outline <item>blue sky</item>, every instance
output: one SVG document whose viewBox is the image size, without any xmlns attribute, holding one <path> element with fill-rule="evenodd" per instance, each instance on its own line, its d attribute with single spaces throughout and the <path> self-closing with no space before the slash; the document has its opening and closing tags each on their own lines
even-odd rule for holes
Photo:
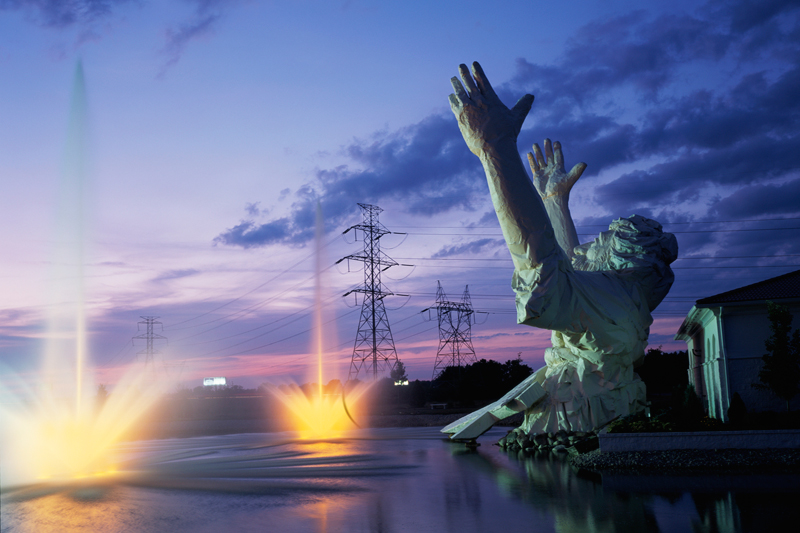
<svg viewBox="0 0 800 533">
<path fill-rule="evenodd" d="M 359 248 L 338 235 L 360 219 L 357 201 L 381 205 L 384 225 L 407 236 L 386 236 L 387 253 L 415 268 L 392 268 L 383 279 L 391 291 L 411 295 L 386 300 L 399 354 L 414 378 L 429 379 L 438 341 L 435 323 L 423 321 L 419 311 L 433 304 L 437 279 L 453 299 L 469 284 L 476 309 L 488 311 L 472 329 L 477 356 L 505 361 L 520 352 L 527 363 L 539 366 L 548 334 L 514 324 L 511 267 L 491 207 L 480 165 L 463 144 L 446 101 L 458 63 L 478 60 L 509 105 L 527 91 L 537 97 L 519 140 L 522 153 L 546 136 L 562 142 L 568 166 L 583 160 L 589 165 L 571 198 L 581 240 L 588 240 L 612 219 L 637 213 L 654 218 L 679 237 L 680 253 L 673 292 L 656 312 L 651 344 L 679 348 L 671 337 L 694 300 L 797 269 L 800 257 L 800 193 L 798 123 L 800 113 L 800 2 L 574 2 L 449 2 L 137 0 L 0 0 L 0 160 L 3 296 L 0 302 L 0 358 L 16 372 L 26 373 L 39 359 L 53 273 L 51 269 L 72 86 L 78 60 L 84 67 L 89 132 L 86 252 L 86 284 L 92 359 L 100 382 L 113 382 L 143 346 L 130 346 L 140 315 L 159 315 L 170 343 L 161 349 L 174 379 L 193 386 L 202 376 L 225 375 L 248 387 L 279 375 L 303 377 L 311 344 L 313 288 L 313 212 L 319 200 L 325 216 L 330 358 L 345 373 L 359 314 L 337 296 L 360 283 L 362 274 L 331 265 Z"/>
</svg>

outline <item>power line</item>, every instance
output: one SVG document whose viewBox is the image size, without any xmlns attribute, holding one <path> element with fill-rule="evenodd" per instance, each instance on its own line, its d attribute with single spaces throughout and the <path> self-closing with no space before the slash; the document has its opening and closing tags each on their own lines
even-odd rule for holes
<svg viewBox="0 0 800 533">
<path fill-rule="evenodd" d="M 677 266 L 672 266 L 672 270 L 686 270 L 709 269 L 719 269 L 728 268 L 743 269 L 766 268 L 787 268 L 800 267 L 800 264 L 785 264 L 783 265 L 726 265 L 704 266 L 689 266 L 685 267 Z M 496 266 L 469 266 L 463 265 L 458 268 L 465 269 L 494 270 L 508 270 L 508 267 Z M 421 268 L 441 268 L 440 266 L 434 265 L 416 265 Z"/>
<path fill-rule="evenodd" d="M 673 225 L 706 224 L 731 223 L 750 222 L 779 221 L 800 220 L 800 217 L 785 217 L 783 218 L 745 219 L 733 220 L 709 220 L 701 221 L 667 222 L 661 222 L 662 226 Z M 498 229 L 497 225 L 489 226 L 401 226 L 402 228 L 421 229 Z M 603 227 L 607 228 L 609 224 L 576 224 L 576 227 Z"/>
<path fill-rule="evenodd" d="M 751 258 L 795 257 L 800 257 L 800 254 L 767 254 L 765 255 L 729 256 L 696 256 L 680 257 L 676 260 L 705 259 L 728 259 Z M 512 263 L 511 258 L 424 258 L 413 258 L 398 258 L 399 260 L 420 261 L 486 261 Z"/>
<path fill-rule="evenodd" d="M 246 350 L 231 354 L 226 355 L 226 357 L 231 357 L 248 353 L 257 350 L 271 346 L 298 336 L 304 334 L 308 333 L 314 330 L 317 326 L 312 326 L 312 327 L 294 334 L 288 336 L 266 344 L 255 347 L 249 348 Z M 356 310 L 352 310 L 339 317 L 334 318 L 322 323 L 325 325 L 345 316 L 355 313 Z M 216 352 L 211 352 L 207 354 L 202 355 L 209 355 Z"/>
<path fill-rule="evenodd" d="M 215 339 L 211 339 L 190 344 L 185 344 L 182 346 L 194 346 L 216 342 L 243 335 L 270 325 L 278 323 L 298 315 L 295 319 L 287 322 L 279 327 L 282 328 L 289 324 L 293 323 L 305 317 L 315 304 L 310 305 L 291 314 L 283 316 L 277 319 L 252 329 L 239 333 Z M 280 328 L 276 328 L 262 333 L 244 340 L 235 344 L 204 354 L 207 355 L 224 351 L 272 333 Z M 336 297 L 326 298 L 322 303 L 328 303 Z"/>
<path fill-rule="evenodd" d="M 716 230 L 694 230 L 672 231 L 668 233 L 679 234 L 714 233 L 725 233 L 767 231 L 792 230 L 798 230 L 800 227 L 781 227 L 779 228 L 748 228 Z M 409 235 L 424 236 L 451 236 L 474 237 L 502 237 L 502 233 L 436 233 L 414 232 L 409 232 Z M 597 232 L 592 233 L 578 233 L 579 236 L 596 236 Z"/>
<path fill-rule="evenodd" d="M 224 318 L 245 312 L 249 312 L 259 308 L 274 300 L 292 290 L 305 283 L 313 277 L 313 275 L 305 279 L 256 305 L 251 306 L 240 311 L 226 316 Z M 299 313 L 313 307 L 313 303 L 312 305 L 275 321 L 258 326 L 249 330 L 225 337 L 204 341 L 190 345 L 202 344 L 226 339 L 252 332 Z M 178 342 L 203 335 L 213 330 L 233 322 L 238 319 L 232 319 L 228 321 L 203 331 L 178 339 L 173 342 Z M 206 323 L 212 323 L 220 319 L 216 319 Z M 325 271 L 333 267 L 331 264 Z M 333 298 L 331 298 L 325 301 L 329 301 Z"/>
<path fill-rule="evenodd" d="M 283 275 L 293 270 L 298 266 L 308 261 L 313 256 L 314 252 L 313 252 L 299 261 L 275 275 L 275 276 L 254 288 L 235 298 L 210 310 L 188 319 L 178 322 L 167 328 L 173 331 L 180 329 L 188 329 L 186 328 L 176 328 L 173 326 L 181 325 L 212 313 L 229 305 L 237 301 L 271 283 Z M 325 246 L 329 245 L 339 237 L 337 236 L 327 242 Z M 192 327 L 200 327 L 199 326 L 189 326 Z"/>
</svg>

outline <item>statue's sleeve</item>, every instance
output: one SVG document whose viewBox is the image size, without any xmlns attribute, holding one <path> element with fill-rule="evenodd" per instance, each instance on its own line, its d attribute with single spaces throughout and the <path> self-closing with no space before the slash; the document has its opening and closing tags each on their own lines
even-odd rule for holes
<svg viewBox="0 0 800 533">
<path fill-rule="evenodd" d="M 599 364 L 608 356 L 620 356 L 622 364 L 629 364 L 638 359 L 646 346 L 649 327 L 653 322 L 644 293 L 636 286 L 636 280 L 614 271 L 586 272 L 573 270 L 568 261 L 556 259 L 544 262 L 532 269 L 515 271 L 512 282 L 516 294 L 518 323 L 559 332 L 566 345 L 574 354 Z"/>
</svg>

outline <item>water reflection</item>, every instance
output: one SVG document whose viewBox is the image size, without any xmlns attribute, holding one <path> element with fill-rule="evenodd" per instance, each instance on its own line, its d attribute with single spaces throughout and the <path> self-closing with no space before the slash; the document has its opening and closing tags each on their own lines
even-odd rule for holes
<svg viewBox="0 0 800 533">
<path fill-rule="evenodd" d="M 795 523 L 800 519 L 800 511 L 795 503 L 800 491 L 800 475 L 794 474 L 670 474 L 595 474 L 575 471 L 565 460 L 550 455 L 528 456 L 520 452 L 510 452 L 507 456 L 510 460 L 508 468 L 477 454 L 473 454 L 472 466 L 492 470 L 497 483 L 510 497 L 518 498 L 552 515 L 556 532 L 674 531 L 721 532 L 758 531 L 780 530 L 782 524 Z"/>
<path fill-rule="evenodd" d="M 499 487 L 508 497 L 518 499 L 532 505 L 544 515 L 549 515 L 555 531 L 562 533 L 586 532 L 597 533 L 607 533 L 636 531 L 647 532 L 661 531 L 651 504 L 653 499 L 648 495 L 605 490 L 598 475 L 579 474 L 570 467 L 566 461 L 549 455 L 528 456 L 514 452 L 509 453 L 497 451 L 497 455 L 507 459 L 506 465 L 498 458 L 492 460 L 485 455 L 476 453 L 464 456 L 465 463 L 472 467 L 491 471 Z"/>
<path fill-rule="evenodd" d="M 679 476 L 585 475 L 576 472 L 561 460 L 504 453 L 490 444 L 503 434 L 502 430 L 491 432 L 477 451 L 443 440 L 435 428 L 352 431 L 346 438 L 308 441 L 287 433 L 147 441 L 119 446 L 120 472 L 104 479 L 67 484 L 22 487 L 2 493 L 2 532 L 55 531 L 239 531 L 332 532 L 337 531 L 370 532 L 434 531 L 439 532 L 533 531 L 538 532 L 697 531 L 701 532 L 768 530 L 799 518 L 794 501 L 800 491 L 797 476 Z"/>
</svg>

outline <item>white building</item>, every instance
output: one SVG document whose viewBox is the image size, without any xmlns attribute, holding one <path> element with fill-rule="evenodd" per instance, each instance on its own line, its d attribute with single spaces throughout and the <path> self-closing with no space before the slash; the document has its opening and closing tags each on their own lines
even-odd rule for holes
<svg viewBox="0 0 800 533">
<path fill-rule="evenodd" d="M 675 340 L 683 340 L 687 343 L 689 362 L 689 380 L 704 403 L 710 416 L 727 421 L 727 411 L 733 394 L 738 392 L 749 412 L 770 411 L 783 411 L 786 404 L 769 391 L 756 389 L 751 384 L 759 382 L 758 374 L 763 364 L 762 356 L 766 353 L 765 342 L 770 337 L 766 300 L 788 307 L 794 317 L 792 329 L 800 328 L 800 270 L 794 272 L 719 294 L 698 300 L 692 308 L 675 336 Z M 791 403 L 792 410 L 800 408 L 800 394 Z"/>
</svg>

